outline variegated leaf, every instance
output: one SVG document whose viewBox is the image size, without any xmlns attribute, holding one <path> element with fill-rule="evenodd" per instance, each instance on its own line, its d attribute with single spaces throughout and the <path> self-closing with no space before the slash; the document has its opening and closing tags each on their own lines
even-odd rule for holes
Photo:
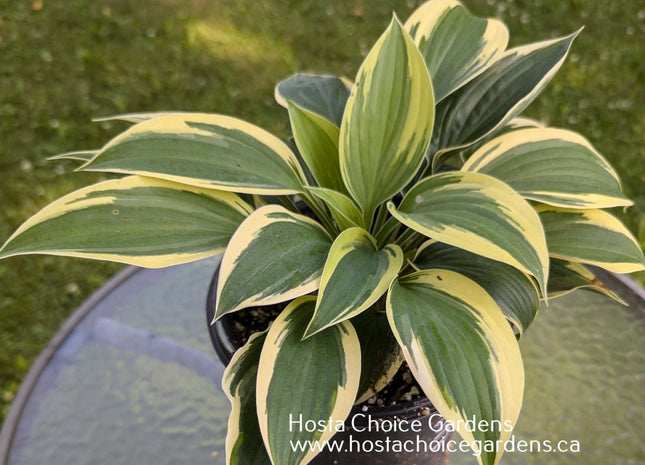
<svg viewBox="0 0 645 465">
<path fill-rule="evenodd" d="M 266 336 L 266 332 L 252 334 L 246 345 L 236 352 L 223 374 L 222 383 L 223 390 L 230 402 L 232 407 L 228 422 L 228 428 L 226 434 L 226 465 L 272 465 L 262 439 L 257 413 L 256 398 L 256 385 L 259 359 Z"/>
<path fill-rule="evenodd" d="M 141 113 L 129 113 L 123 114 L 113 115 L 102 117 L 93 118 L 92 121 L 96 122 L 119 121 L 123 121 L 133 123 L 138 123 L 142 122 L 159 117 L 164 116 L 180 114 L 182 112 L 143 112 Z"/>
<path fill-rule="evenodd" d="M 361 358 L 361 374 L 357 397 L 355 404 L 357 405 L 369 399 L 387 386 L 397 373 L 404 359 L 399 345 L 390 328 L 385 312 L 385 303 L 382 307 L 375 305 L 353 318 L 351 322 L 357 333 L 360 342 Z"/>
<path fill-rule="evenodd" d="M 116 261 L 146 267 L 163 267 L 192 261 L 223 252 L 235 230 L 253 209 L 235 194 L 138 176 L 132 176 L 121 179 L 102 182 L 76 191 L 55 201 L 27 220 L 5 244 L 0 251 L 0 257 L 38 253 Z"/>
<path fill-rule="evenodd" d="M 400 247 L 394 244 L 387 245 L 384 249 L 378 250 L 375 240 L 363 228 L 352 228 L 342 232 L 335 240 L 331 247 L 323 272 L 314 315 L 306 331 L 306 337 L 354 316 L 371 306 L 385 293 L 391 282 L 397 275 L 403 264 L 403 253 Z"/>
<path fill-rule="evenodd" d="M 373 212 L 377 206 L 397 193 L 410 181 L 421 165 L 432 130 L 434 113 L 434 101 L 428 71 L 418 50 L 395 17 L 387 30 L 376 43 L 361 66 L 346 107 L 340 131 L 340 150 L 341 172 L 349 192 L 359 205 L 367 222 L 371 220 Z"/>
<path fill-rule="evenodd" d="M 492 140 L 482 147 L 468 159 L 461 170 L 488 174 L 504 181 L 526 198 L 548 204 L 568 208 L 603 208 L 619 206 L 628 206 L 633 203 L 622 194 L 619 177 L 611 166 L 583 136 L 571 131 L 553 128 L 529 128 L 510 132 Z"/>
<path fill-rule="evenodd" d="M 506 51 L 502 58 L 494 63 L 481 74 L 436 105 L 435 128 L 429 150 L 431 155 L 441 151 L 470 145 L 503 126 L 527 107 L 550 81 L 563 63 L 573 41 L 577 33 L 558 39 L 521 46 Z"/>
<path fill-rule="evenodd" d="M 489 259 L 472 253 L 437 241 L 431 240 L 420 247 L 414 260 L 414 266 L 423 269 L 440 268 L 458 272 L 478 283 L 496 302 L 508 320 L 513 323 L 521 335 L 533 321 L 539 309 L 539 295 L 534 283 L 527 275 L 513 267 L 499 261 Z"/>
<path fill-rule="evenodd" d="M 628 273 L 640 271 L 645 269 L 645 259 L 638 243 L 627 228 L 616 218 L 607 212 L 600 210 L 571 210 L 547 206 L 538 206 L 537 210 L 544 226 L 549 252 L 553 257 L 595 265 L 616 273 Z"/>
<path fill-rule="evenodd" d="M 510 265 L 536 278 L 544 294 L 546 290 L 549 260 L 543 229 L 538 216 L 532 207 L 518 194 L 506 184 L 492 177 L 477 173 L 452 172 L 434 175 L 416 184 L 406 195 L 398 207 L 388 204 L 391 213 L 404 224 L 428 237 Z"/>
<path fill-rule="evenodd" d="M 297 74 L 277 84 L 275 91 L 276 102 L 287 108 L 287 101 L 291 101 L 300 107 L 324 118 L 338 127 L 340 127 L 346 103 L 349 96 L 351 84 L 336 76 L 305 74 Z"/>
<path fill-rule="evenodd" d="M 524 387 L 524 372 L 518 344 L 508 322 L 494 300 L 475 282 L 453 271 L 435 269 L 417 272 L 394 281 L 388 294 L 387 311 L 388 319 L 412 372 L 429 399 L 443 417 L 459 427 L 458 432 L 467 442 L 488 441 L 494 444 L 502 444 L 510 437 L 521 407 Z M 484 465 L 494 465 L 499 461 L 503 448 L 493 450 L 482 448 L 478 461 Z M 495 428 L 466 428 L 465 422 L 474 418 L 476 423 L 483 420 L 489 425 L 496 424 Z"/>
<path fill-rule="evenodd" d="M 251 214 L 240 226 L 231 239 L 223 257 L 220 269 L 216 303 L 216 319 L 226 313 L 238 310 L 250 305 L 265 305 L 282 302 L 308 293 L 318 289 L 324 264 L 331 246 L 332 240 L 320 224 L 306 216 L 291 212 L 280 206 L 270 205 L 260 208 Z"/>
<path fill-rule="evenodd" d="M 489 134 L 475 143 L 466 147 L 458 149 L 452 151 L 440 152 L 436 154 L 432 161 L 432 172 L 440 172 L 441 164 L 448 160 L 452 163 L 456 156 L 459 156 L 460 161 L 451 165 L 457 167 L 463 166 L 466 160 L 470 158 L 475 152 L 495 138 L 512 132 L 530 128 L 541 128 L 545 126 L 542 123 L 528 118 L 518 117 L 513 119 L 508 123 L 499 129 Z"/>
<path fill-rule="evenodd" d="M 429 70 L 437 102 L 478 75 L 500 58 L 507 46 L 509 35 L 507 27 L 500 20 L 479 18 L 473 15 L 457 0 L 434 0 L 423 3 L 406 21 L 405 26 L 424 57 Z"/>
<path fill-rule="evenodd" d="M 294 442 L 317 441 L 320 445 L 331 437 L 349 414 L 357 392 L 361 368 L 359 340 L 350 322 L 343 322 L 325 331 L 303 340 L 303 334 L 314 309 L 315 297 L 307 296 L 294 300 L 279 316 L 270 328 L 261 354 L 257 382 L 257 408 L 262 437 L 274 465 L 305 465 L 318 453 L 315 449 L 298 450 L 291 447 Z M 317 428 L 313 431 L 303 425 L 307 421 L 323 422 L 328 428 Z"/>
<path fill-rule="evenodd" d="M 553 298 L 565 295 L 575 290 L 580 289 L 596 292 L 604 295 L 624 305 L 627 305 L 618 295 L 605 285 L 588 269 L 579 263 L 552 258 L 551 261 L 548 285 L 549 296 Z"/>
<path fill-rule="evenodd" d="M 90 161 L 100 151 L 96 150 L 86 150 L 82 151 L 78 151 L 68 152 L 56 155 L 48 158 L 48 160 L 73 160 L 77 161 L 86 162 Z"/>
<path fill-rule="evenodd" d="M 141 122 L 110 141 L 83 169 L 89 171 L 103 171 L 136 174 L 165 179 L 197 186 L 250 194 L 271 195 L 293 194 L 304 191 L 305 177 L 293 152 L 279 139 L 258 127 L 238 119 L 221 115 L 190 113 L 181 113 L 162 116 Z"/>
<path fill-rule="evenodd" d="M 307 190 L 311 192 L 326 203 L 341 230 L 347 229 L 351 227 L 365 227 L 360 211 L 352 199 L 345 195 L 329 189 L 308 187 Z"/>
<path fill-rule="evenodd" d="M 338 142 L 339 144 L 339 130 L 337 126 L 318 115 L 300 107 L 291 101 L 287 101 L 288 110 L 294 137 L 299 152 L 320 187 L 331 189 L 346 194 L 346 189 L 340 171 Z"/>
</svg>

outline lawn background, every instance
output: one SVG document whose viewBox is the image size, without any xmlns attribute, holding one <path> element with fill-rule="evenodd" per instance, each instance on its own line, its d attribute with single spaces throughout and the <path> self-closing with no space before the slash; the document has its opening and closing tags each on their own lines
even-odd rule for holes
<svg viewBox="0 0 645 465">
<path fill-rule="evenodd" d="M 297 71 L 338 74 L 353 78 L 365 54 L 389 22 L 393 10 L 403 21 L 422 1 L 341 0 L 337 1 L 197 0 L 0 0 L 0 244 L 28 217 L 59 196 L 101 178 L 95 173 L 73 173 L 76 163 L 46 161 L 47 157 L 66 151 L 98 148 L 127 126 L 120 123 L 92 123 L 91 118 L 128 112 L 176 110 L 222 113 L 243 118 L 285 137 L 289 122 L 285 111 L 273 101 L 273 83 Z M 473 13 L 503 19 L 511 30 L 511 46 L 565 35 L 585 25 L 560 73 L 523 115 L 583 133 L 610 161 L 622 176 L 627 195 L 637 203 L 631 209 L 615 211 L 644 245 L 645 241 L 645 111 L 645 53 L 645 2 L 638 0 L 517 0 L 511 1 L 463 0 Z M 67 317 L 122 265 L 67 258 L 28 256 L 0 261 L 0 421 L 4 418 L 15 393 L 35 358 Z"/>
</svg>

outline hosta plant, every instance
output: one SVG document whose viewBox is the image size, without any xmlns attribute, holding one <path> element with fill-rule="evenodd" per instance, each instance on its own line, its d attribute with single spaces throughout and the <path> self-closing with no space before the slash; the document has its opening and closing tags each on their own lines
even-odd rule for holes
<svg viewBox="0 0 645 465">
<path fill-rule="evenodd" d="M 245 121 L 221 114 L 159 113 L 118 116 L 135 124 L 98 150 L 62 155 L 84 161 L 80 169 L 125 175 L 86 187 L 53 202 L 24 223 L 2 248 L 1 257 L 39 252 L 117 261 L 147 267 L 175 265 L 222 253 L 215 318 L 251 307 L 285 302 L 285 308 L 266 332 L 256 334 L 232 357 L 222 384 L 233 405 L 227 439 L 228 464 L 304 465 L 317 454 L 313 451 L 293 451 L 291 440 L 326 441 L 334 431 L 290 429 L 290 415 L 318 422 L 343 421 L 355 403 L 367 399 L 388 384 L 404 359 L 423 391 L 445 419 L 460 425 L 473 418 L 494 424 L 514 425 L 522 403 L 524 373 L 517 341 L 535 317 L 540 302 L 582 286 L 612 296 L 583 264 L 623 273 L 644 269 L 643 255 L 632 235 L 606 208 L 630 206 L 614 169 L 582 135 L 518 117 L 556 74 L 577 34 L 508 49 L 508 30 L 500 20 L 477 18 L 456 0 L 430 0 L 403 23 L 395 17 L 367 55 L 353 82 L 333 76 L 298 74 L 277 84 L 276 99 L 288 110 L 293 140 L 285 141 Z M 481 431 L 460 427 L 457 432 L 467 441 L 500 444 L 511 436 L 509 428 L 485 428 Z M 503 447 L 481 452 L 480 464 L 497 464 Z M 297 198 L 314 213 L 306 215 L 296 207 Z"/>
</svg>

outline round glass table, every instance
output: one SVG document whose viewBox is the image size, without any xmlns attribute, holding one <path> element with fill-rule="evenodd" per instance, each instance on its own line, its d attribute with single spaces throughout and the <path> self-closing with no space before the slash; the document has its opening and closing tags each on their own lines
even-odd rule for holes
<svg viewBox="0 0 645 465">
<path fill-rule="evenodd" d="M 224 446 L 229 404 L 219 385 L 224 368 L 214 354 L 207 331 L 204 304 L 209 282 L 220 257 L 216 257 L 184 265 L 158 270 L 127 268 L 105 285 L 76 312 L 46 348 L 27 376 L 5 421 L 0 438 L 0 465 L 102 465 L 225 464 Z M 520 342 L 525 361 L 526 385 L 523 409 L 515 433 L 516 443 L 540 444 L 541 450 L 509 451 L 503 457 L 501 464 L 574 464 L 607 463 L 626 465 L 645 464 L 645 404 L 642 400 L 645 383 L 645 307 L 640 294 L 629 309 L 591 292 L 577 291 L 542 308 L 535 323 Z M 477 463 L 471 453 L 454 453 L 450 463 L 460 465 Z M 553 446 L 560 444 L 568 450 L 545 451 L 547 442 Z M 579 443 L 577 452 L 570 445 Z"/>
</svg>

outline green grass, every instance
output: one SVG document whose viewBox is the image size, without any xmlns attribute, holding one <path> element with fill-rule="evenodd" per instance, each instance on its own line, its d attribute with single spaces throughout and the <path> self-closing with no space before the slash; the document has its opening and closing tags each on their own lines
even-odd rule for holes
<svg viewBox="0 0 645 465">
<path fill-rule="evenodd" d="M 118 123 L 91 123 L 93 117 L 136 111 L 181 110 L 226 113 L 251 121 L 283 136 L 287 134 L 288 116 L 273 101 L 273 83 L 297 71 L 328 72 L 353 78 L 363 56 L 388 24 L 392 10 L 405 19 L 420 1 L 333 0 L 328 2 L 260 0 L 69 0 L 63 1 L 0 0 L 0 209 L 0 243 L 31 214 L 55 198 L 98 178 L 96 174 L 72 173 L 75 163 L 45 161 L 48 156 L 67 151 L 97 148 L 126 126 Z M 510 26 L 512 45 L 565 35 L 585 25 L 566 64 L 538 100 L 524 113 L 552 125 L 568 127 L 584 134 L 621 172 L 627 194 L 637 203 L 630 210 L 616 212 L 645 244 L 645 154 L 642 135 L 645 131 L 644 95 L 645 69 L 642 50 L 645 33 L 645 7 L 639 2 L 615 2 L 608 0 L 516 1 L 464 0 L 475 14 L 500 17 Z M 0 419 L 5 413 L 31 363 L 71 312 L 121 266 L 66 258 L 32 256 L 9 259 L 0 263 Z"/>
</svg>

